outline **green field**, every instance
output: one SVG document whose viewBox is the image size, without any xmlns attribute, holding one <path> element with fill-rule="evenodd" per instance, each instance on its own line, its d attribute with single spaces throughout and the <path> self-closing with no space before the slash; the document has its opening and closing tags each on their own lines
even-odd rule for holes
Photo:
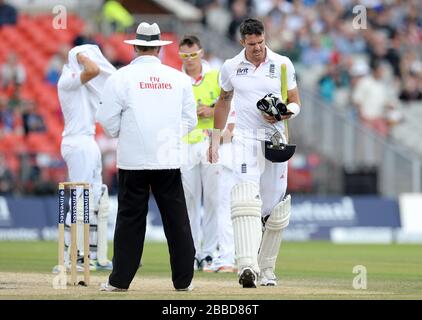
<svg viewBox="0 0 422 320">
<path fill-rule="evenodd" d="M 90 288 L 76 288 L 70 287 L 66 290 L 53 289 L 51 283 L 52 278 L 51 269 L 56 264 L 57 250 L 57 242 L 0 242 L 0 299 L 136 299 L 422 299 L 422 247 L 417 245 L 335 245 L 327 242 L 283 243 L 277 263 L 277 272 L 279 279 L 279 286 L 271 288 L 243 289 L 237 283 L 237 276 L 233 274 L 210 274 L 197 272 L 194 279 L 195 291 L 186 293 L 175 292 L 172 288 L 168 253 L 166 243 L 146 243 L 142 260 L 143 266 L 139 270 L 136 278 L 128 293 L 98 293 L 98 285 L 107 279 L 108 272 L 91 272 L 92 279 Z M 358 265 L 364 266 L 367 271 L 367 288 L 358 290 L 353 288 L 353 280 L 358 274 L 353 274 L 353 268 Z"/>
</svg>

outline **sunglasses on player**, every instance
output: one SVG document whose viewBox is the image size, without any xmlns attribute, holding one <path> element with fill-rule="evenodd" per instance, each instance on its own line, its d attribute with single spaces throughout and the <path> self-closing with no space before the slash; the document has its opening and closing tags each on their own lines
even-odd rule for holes
<svg viewBox="0 0 422 320">
<path fill-rule="evenodd" d="M 179 55 L 181 59 L 185 60 L 191 58 L 189 59 L 194 59 L 198 58 L 199 55 L 202 50 L 201 48 L 200 50 L 199 50 L 195 52 L 189 53 L 179 52 Z"/>
</svg>

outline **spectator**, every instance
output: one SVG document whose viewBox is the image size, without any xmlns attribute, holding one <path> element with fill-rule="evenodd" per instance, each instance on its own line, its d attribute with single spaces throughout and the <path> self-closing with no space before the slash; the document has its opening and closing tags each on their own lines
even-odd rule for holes
<svg viewBox="0 0 422 320">
<path fill-rule="evenodd" d="M 338 74 L 335 65 L 330 64 L 327 68 L 326 72 L 320 79 L 318 83 L 319 85 L 319 93 L 323 101 L 327 102 L 328 103 L 332 103 L 334 99 L 334 94 L 337 86 L 336 82 L 338 77 Z"/>
<path fill-rule="evenodd" d="M 231 21 L 231 13 L 225 8 L 220 4 L 218 0 L 214 0 L 209 3 L 206 7 L 201 8 L 203 15 L 203 24 L 211 28 L 219 33 L 223 35 L 227 33 L 228 27 Z"/>
<path fill-rule="evenodd" d="M 284 40 L 281 47 L 277 52 L 278 54 L 290 57 L 293 63 L 299 61 L 301 54 L 301 49 L 298 44 L 294 39 L 294 33 L 292 32 L 285 32 L 283 36 L 284 36 Z"/>
<path fill-rule="evenodd" d="M 12 111 L 13 112 L 22 110 L 21 109 L 22 105 L 24 102 L 24 100 L 21 95 L 21 88 L 18 86 L 14 88 L 9 98 L 8 103 L 8 109 Z"/>
<path fill-rule="evenodd" d="M 45 80 L 50 84 L 54 86 L 57 85 L 59 79 L 62 71 L 62 69 L 67 60 L 67 56 L 70 49 L 69 45 L 65 44 L 60 47 L 58 52 L 50 59 L 46 72 L 45 76 Z"/>
<path fill-rule="evenodd" d="M 7 164 L 3 155 L 1 153 L 0 155 L 0 195 L 4 195 L 12 193 L 12 192 L 14 188 L 14 177 L 11 171 L 7 166 Z"/>
<path fill-rule="evenodd" d="M 379 62 L 373 63 L 372 74 L 371 74 L 368 66 L 365 62 L 359 61 L 352 66 L 351 75 L 354 77 L 355 85 L 352 91 L 352 103 L 356 108 L 362 122 L 367 126 L 378 132 L 380 135 L 385 136 L 388 134 L 388 124 L 386 120 L 389 112 L 393 110 L 395 106 L 392 104 L 396 101 L 389 96 L 389 89 L 385 86 L 382 80 L 383 72 L 383 67 Z"/>
<path fill-rule="evenodd" d="M 19 170 L 19 180 L 22 186 L 24 194 L 32 194 L 34 185 L 41 180 L 41 169 L 37 161 L 37 153 L 20 153 L 19 156 L 19 161 L 20 165 Z"/>
<path fill-rule="evenodd" d="M 26 76 L 25 67 L 19 62 L 17 56 L 13 53 L 9 53 L 6 63 L 1 66 L 1 77 L 3 90 L 11 86 L 15 87 L 21 85 L 25 82 Z"/>
<path fill-rule="evenodd" d="M 389 46 L 391 41 L 387 38 L 387 33 L 380 31 L 375 31 L 370 39 L 370 44 L 368 48 L 369 50 L 370 62 L 373 63 L 376 61 L 380 61 L 385 60 L 390 64 L 393 69 L 395 74 L 399 77 L 399 67 L 400 55 L 397 49 L 397 44 L 393 47 Z M 397 42 L 396 39 L 393 44 Z"/>
<path fill-rule="evenodd" d="M 4 0 L 0 0 L 0 27 L 4 25 L 16 25 L 17 21 L 17 12 L 15 8 L 9 4 L 6 4 Z"/>
<path fill-rule="evenodd" d="M 301 59 L 304 64 L 308 66 L 321 65 L 326 65 L 329 61 L 330 55 L 330 51 L 326 48 L 322 47 L 321 42 L 321 38 L 317 35 L 312 36 L 310 45 L 303 48 Z"/>
<path fill-rule="evenodd" d="M 25 136 L 26 136 L 31 132 L 44 132 L 46 131 L 46 127 L 42 116 L 35 112 L 35 103 L 33 102 L 28 102 L 24 104 L 24 109 L 22 113 L 22 117 L 24 132 Z"/>
<path fill-rule="evenodd" d="M 353 28 L 352 21 L 348 20 L 344 22 L 338 22 L 336 28 L 331 32 L 330 36 L 332 40 L 337 51 L 343 54 L 360 54 L 365 52 L 366 48 L 366 44 L 363 38 L 357 30 Z"/>
<path fill-rule="evenodd" d="M 5 97 L 0 96 L 0 137 L 13 131 L 14 127 L 14 115 L 12 111 L 8 109 L 7 100 Z"/>
<path fill-rule="evenodd" d="M 417 78 L 412 75 L 409 75 L 404 79 L 402 88 L 399 96 L 400 100 L 404 102 L 408 102 L 418 100 L 422 100 L 422 92 L 418 86 Z"/>
<path fill-rule="evenodd" d="M 248 16 L 253 14 L 254 8 L 254 1 L 252 0 L 242 0 L 246 8 Z M 233 4 L 238 1 L 236 0 L 226 0 L 225 3 L 226 1 L 227 8 L 233 8 Z"/>
<path fill-rule="evenodd" d="M 232 20 L 229 25 L 228 34 L 228 36 L 231 40 L 236 41 L 241 39 L 237 37 L 238 35 L 238 29 L 242 21 L 247 18 L 248 12 L 248 10 L 247 5 L 245 0 L 234 0 L 231 6 L 232 10 Z"/>
</svg>

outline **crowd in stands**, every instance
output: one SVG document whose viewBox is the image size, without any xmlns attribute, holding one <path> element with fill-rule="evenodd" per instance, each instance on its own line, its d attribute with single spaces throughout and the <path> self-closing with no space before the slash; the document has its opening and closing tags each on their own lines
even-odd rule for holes
<svg viewBox="0 0 422 320">
<path fill-rule="evenodd" d="M 235 41 L 239 41 L 237 29 L 241 21 L 248 16 L 260 17 L 265 22 L 267 43 L 272 50 L 290 57 L 297 67 L 298 75 L 303 83 L 317 91 L 323 101 L 359 120 L 383 136 L 389 138 L 395 125 L 403 121 L 409 102 L 422 102 L 422 2 L 418 0 L 403 1 L 399 0 L 324 0 L 186 0 L 202 9 L 204 13 L 204 24 Z"/>
</svg>

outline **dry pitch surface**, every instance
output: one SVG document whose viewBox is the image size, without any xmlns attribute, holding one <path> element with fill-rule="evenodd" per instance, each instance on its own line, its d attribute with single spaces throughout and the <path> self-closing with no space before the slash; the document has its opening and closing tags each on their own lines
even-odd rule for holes
<svg viewBox="0 0 422 320">
<path fill-rule="evenodd" d="M 340 299 L 422 299 L 422 248 L 417 245 L 336 245 L 326 242 L 292 243 L 283 243 L 277 264 L 277 273 L 280 279 L 278 287 L 259 287 L 255 289 L 244 289 L 239 286 L 236 274 L 209 274 L 201 272 L 195 273 L 194 281 L 195 289 L 191 292 L 176 292 L 172 287 L 167 246 L 163 243 L 146 243 L 142 262 L 144 266 L 140 268 L 128 292 L 124 293 L 108 293 L 99 291 L 100 283 L 107 280 L 109 272 L 91 272 L 91 283 L 89 287 L 76 287 L 68 286 L 64 289 L 54 289 L 53 285 L 56 276 L 50 272 L 57 259 L 57 242 L 0 242 L 0 299 L 116 299 L 165 300 L 182 299 L 221 300 L 225 299 L 236 300 L 259 300 L 264 299 L 275 300 L 321 299 L 325 300 Z M 355 290 L 352 284 L 357 274 L 353 272 L 353 268 L 359 265 L 364 266 L 367 272 L 366 277 L 367 289 Z M 84 279 L 81 272 L 78 280 Z"/>
<path fill-rule="evenodd" d="M 0 299 L 7 299 L 133 299 L 152 300 L 173 299 L 262 299 L 368 299 L 385 297 L 386 298 L 393 298 L 394 292 L 380 292 L 369 290 L 354 290 L 350 285 L 349 289 L 339 283 L 329 283 L 305 280 L 283 280 L 283 283 L 276 287 L 259 287 L 255 289 L 243 289 L 237 284 L 235 276 L 232 280 L 212 279 L 198 279 L 194 280 L 195 288 L 193 292 L 177 292 L 173 289 L 170 279 L 154 277 L 137 276 L 129 291 L 125 293 L 111 293 L 99 291 L 100 283 L 106 281 L 107 275 L 93 275 L 91 279 L 91 285 L 87 287 L 78 286 L 76 287 L 67 285 L 65 289 L 55 289 L 53 286 L 55 275 L 49 274 L 0 272 Z M 82 275 L 78 278 L 82 280 Z"/>
</svg>

